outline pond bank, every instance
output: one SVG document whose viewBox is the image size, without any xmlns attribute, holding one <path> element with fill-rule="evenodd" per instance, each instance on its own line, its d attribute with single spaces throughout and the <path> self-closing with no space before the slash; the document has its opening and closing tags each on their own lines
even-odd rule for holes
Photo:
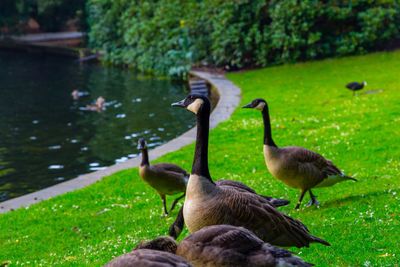
<svg viewBox="0 0 400 267">
<path fill-rule="evenodd" d="M 140 164 L 140 157 L 136 157 L 125 162 L 113 165 L 103 170 L 81 175 L 74 179 L 49 187 L 45 189 L 0 203 L 0 213 L 2 213 L 22 207 L 25 207 L 56 196 L 68 192 L 79 189 L 94 183 L 104 177 L 125 169 L 136 167 Z M 240 89 L 221 75 L 216 75 L 203 72 L 191 72 L 192 75 L 205 80 L 213 86 L 219 95 L 219 100 L 211 115 L 210 122 L 210 127 L 214 128 L 221 122 L 228 119 L 240 101 Z M 150 159 L 153 160 L 161 156 L 179 149 L 195 141 L 196 129 L 192 129 L 178 137 L 150 151 Z"/>
</svg>

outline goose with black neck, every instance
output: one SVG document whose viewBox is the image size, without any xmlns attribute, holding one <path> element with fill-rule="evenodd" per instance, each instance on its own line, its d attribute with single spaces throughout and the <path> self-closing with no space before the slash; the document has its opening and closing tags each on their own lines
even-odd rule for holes
<svg viewBox="0 0 400 267">
<path fill-rule="evenodd" d="M 291 187 L 300 189 L 301 193 L 295 209 L 299 208 L 304 196 L 308 191 L 311 199 L 308 205 L 320 205 L 315 196 L 311 190 L 312 188 L 325 187 L 331 186 L 339 182 L 350 180 L 356 181 L 356 179 L 346 175 L 340 170 L 329 160 L 317 153 L 302 147 L 295 146 L 283 147 L 281 148 L 277 146 L 272 137 L 271 125 L 268 104 L 263 98 L 258 98 L 243 107 L 255 109 L 261 111 L 264 124 L 264 136 L 263 138 L 264 144 L 263 148 L 265 163 L 270 173 L 275 177 Z"/>
<path fill-rule="evenodd" d="M 166 205 L 166 195 L 173 195 L 178 193 L 182 193 L 184 194 L 175 199 L 171 207 L 170 211 L 172 211 L 179 200 L 185 196 L 186 185 L 188 181 L 189 175 L 185 170 L 178 166 L 174 164 L 168 163 L 162 163 L 150 165 L 148 153 L 147 144 L 145 140 L 141 138 L 138 143 L 138 148 L 141 152 L 142 156 L 142 160 L 139 167 L 139 174 L 143 181 L 150 185 L 151 187 L 155 189 L 162 199 L 164 210 L 165 215 L 168 215 L 168 211 Z"/>
</svg>

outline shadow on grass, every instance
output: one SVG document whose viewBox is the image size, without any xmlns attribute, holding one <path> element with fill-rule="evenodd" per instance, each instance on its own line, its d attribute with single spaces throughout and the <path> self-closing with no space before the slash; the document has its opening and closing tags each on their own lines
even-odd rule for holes
<svg viewBox="0 0 400 267">
<path fill-rule="evenodd" d="M 354 195 L 348 196 L 341 199 L 329 200 L 325 202 L 322 206 L 322 208 L 327 208 L 341 206 L 348 204 L 365 200 L 368 200 L 372 198 L 381 196 L 382 195 L 390 195 L 390 193 L 385 190 L 381 190 L 383 191 L 376 191 L 365 193 L 366 194 Z"/>
</svg>

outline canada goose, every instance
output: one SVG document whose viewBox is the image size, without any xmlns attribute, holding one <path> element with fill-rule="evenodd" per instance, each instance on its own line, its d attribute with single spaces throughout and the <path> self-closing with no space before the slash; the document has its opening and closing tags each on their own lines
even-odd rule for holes
<svg viewBox="0 0 400 267">
<path fill-rule="evenodd" d="M 183 258 L 175 254 L 176 248 L 176 244 L 167 241 L 161 240 L 154 245 L 152 244 L 142 248 L 136 248 L 131 252 L 117 257 L 105 265 L 105 267 L 189 267 L 193 266 Z"/>
<path fill-rule="evenodd" d="M 259 98 L 242 107 L 256 109 L 262 112 L 264 124 L 264 156 L 267 167 L 271 174 L 276 178 L 282 181 L 289 186 L 295 188 L 299 188 L 301 192 L 298 202 L 295 208 L 298 209 L 307 190 L 311 198 L 310 205 L 317 205 L 319 204 L 311 189 L 318 187 L 328 187 L 342 181 L 349 180 L 357 181 L 354 178 L 347 176 L 341 171 L 330 161 L 319 154 L 301 147 L 292 146 L 279 148 L 275 143 L 272 137 L 268 103 L 263 99 Z"/>
<path fill-rule="evenodd" d="M 367 84 L 366 80 L 361 83 L 355 82 L 348 83 L 345 87 L 352 91 L 353 91 L 353 96 L 355 95 L 355 91 L 357 91 L 363 89 Z"/>
<path fill-rule="evenodd" d="M 299 221 L 291 218 L 281 213 L 277 210 L 263 197 L 245 190 L 241 191 L 228 186 L 217 186 L 213 181 L 209 172 L 208 165 L 208 144 L 209 130 L 210 102 L 206 97 L 199 95 L 190 95 L 181 101 L 171 105 L 174 106 L 183 107 L 196 114 L 197 120 L 197 134 L 193 165 L 187 188 L 183 211 L 183 217 L 186 225 L 191 233 L 195 232 L 206 226 L 221 224 L 227 224 L 244 227 L 250 230 L 263 240 L 272 244 L 282 246 L 294 246 L 298 247 L 309 246 L 310 243 L 317 242 L 325 245 L 329 245 L 329 243 L 317 237 L 311 235 L 306 227 Z"/>
<path fill-rule="evenodd" d="M 175 199 L 170 210 L 171 212 L 179 200 L 185 196 L 186 186 L 188 181 L 189 175 L 185 170 L 178 166 L 173 164 L 167 163 L 163 163 L 152 165 L 150 165 L 148 155 L 147 144 L 145 140 L 141 138 L 138 143 L 138 148 L 141 152 L 142 156 L 142 160 L 139 169 L 139 174 L 142 179 L 157 191 L 161 198 L 163 203 L 164 209 L 164 213 L 168 216 L 168 212 L 166 206 L 166 195 L 173 195 L 181 192 L 185 193 L 183 195 Z"/>
<path fill-rule="evenodd" d="M 195 267 L 199 267 L 206 266 L 210 267 L 231 266 L 254 267 L 297 266 L 301 267 L 312 266 L 312 264 L 307 263 L 298 257 L 293 255 L 289 251 L 275 247 L 263 241 L 250 231 L 244 228 L 230 225 L 214 225 L 205 227 L 187 237 L 178 244 L 171 237 L 160 237 L 150 241 L 141 243 L 137 248 L 144 249 L 155 249 L 170 252 L 182 257 Z"/>
</svg>

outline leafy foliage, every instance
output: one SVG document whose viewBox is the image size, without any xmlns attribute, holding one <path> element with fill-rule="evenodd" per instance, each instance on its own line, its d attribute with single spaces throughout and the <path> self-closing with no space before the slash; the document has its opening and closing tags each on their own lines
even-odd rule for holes
<svg viewBox="0 0 400 267">
<path fill-rule="evenodd" d="M 399 36 L 400 8 L 397 1 L 372 1 L 368 0 L 352 1 L 244 0 L 229 1 L 213 0 L 153 0 L 149 1 L 107 0 L 88 0 L 87 7 L 89 13 L 90 35 L 91 46 L 106 51 L 106 61 L 119 64 L 126 64 L 142 71 L 152 71 L 171 74 L 184 72 L 192 62 L 238 68 L 296 61 L 301 60 L 360 53 L 382 47 L 386 42 Z"/>
</svg>

